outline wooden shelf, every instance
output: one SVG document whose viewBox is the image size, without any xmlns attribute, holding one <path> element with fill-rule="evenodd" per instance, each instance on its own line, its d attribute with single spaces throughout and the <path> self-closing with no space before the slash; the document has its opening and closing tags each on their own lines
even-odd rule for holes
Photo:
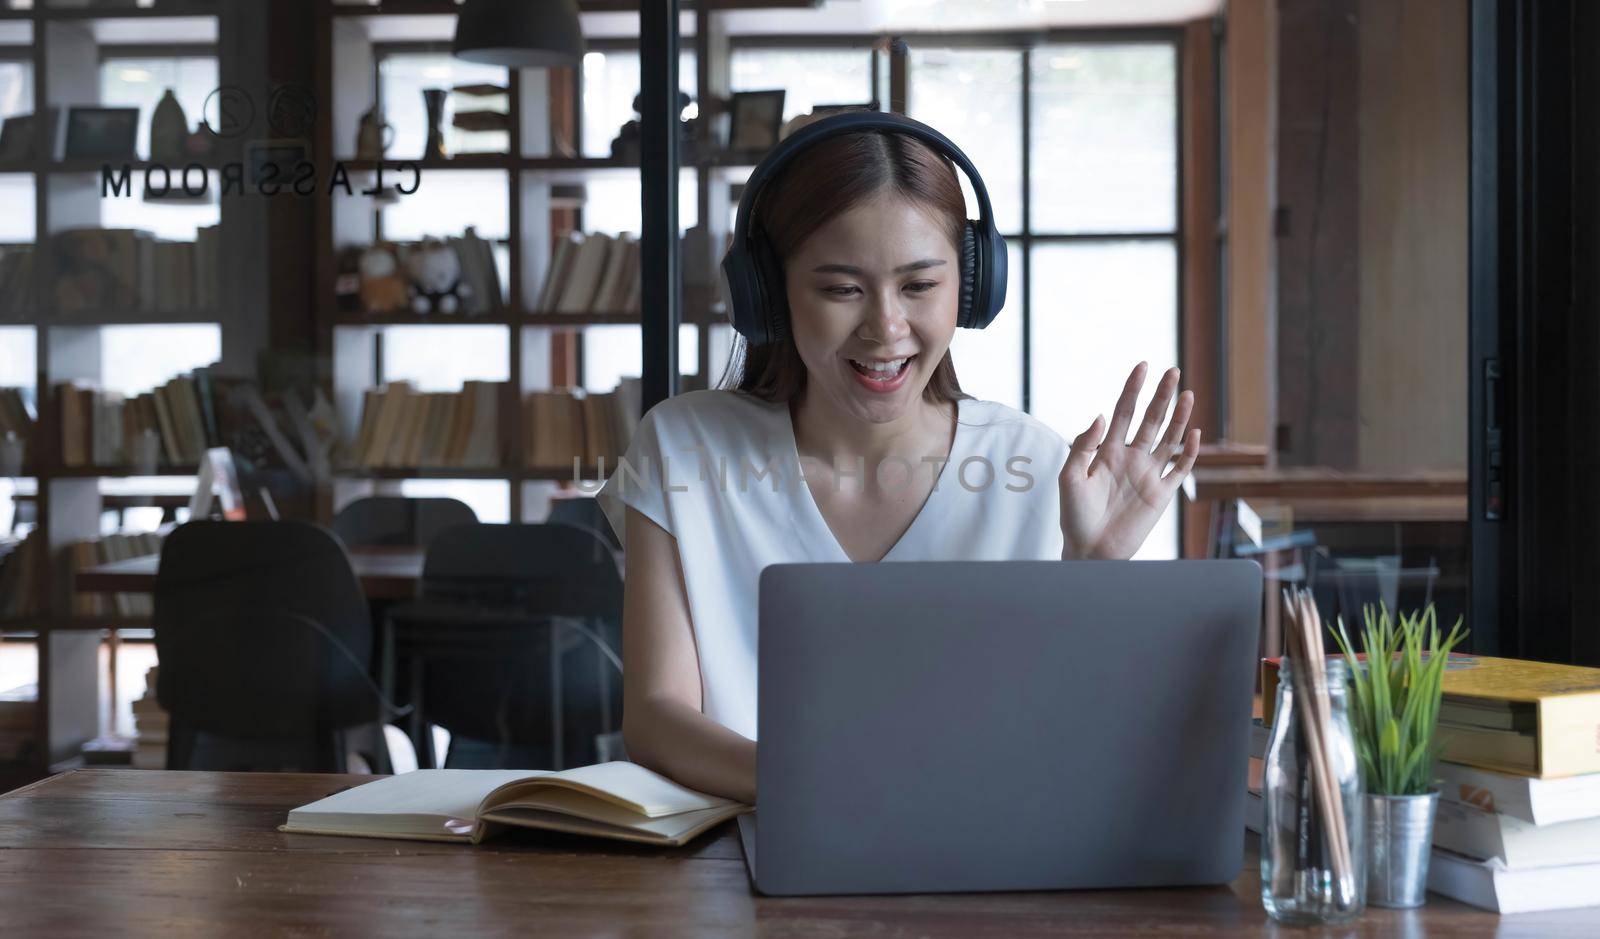
<svg viewBox="0 0 1600 939">
<path fill-rule="evenodd" d="M 623 312 L 567 313 L 529 312 L 522 315 L 521 322 L 532 326 L 573 327 L 596 325 L 638 325 L 641 321 L 640 313 Z"/>
<path fill-rule="evenodd" d="M 94 6 L 82 8 L 49 7 L 50 0 L 34 0 L 35 5 L 33 11 L 15 11 L 23 15 L 14 18 L 31 18 L 43 20 L 60 20 L 216 17 L 220 12 L 216 3 L 175 3 L 168 0 L 151 7 L 116 7 Z"/>
<path fill-rule="evenodd" d="M 338 314 L 331 319 L 335 326 L 353 327 L 388 326 L 458 326 L 481 325 L 510 326 L 514 319 L 507 314 L 491 315 L 387 313 L 383 314 Z"/>
<path fill-rule="evenodd" d="M 118 311 L 101 310 L 66 313 L 46 310 L 32 315 L 34 322 L 22 324 L 42 327 L 90 327 L 130 325 L 202 324 L 223 322 L 223 317 L 215 310 L 180 311 L 170 310 L 140 311 L 136 310 Z"/>
<path fill-rule="evenodd" d="M 97 478 L 192 477 L 198 473 L 197 467 L 158 466 L 153 473 L 138 472 L 130 465 L 106 465 L 104 466 L 81 466 L 57 467 L 46 471 L 45 476 L 53 478 Z"/>
</svg>

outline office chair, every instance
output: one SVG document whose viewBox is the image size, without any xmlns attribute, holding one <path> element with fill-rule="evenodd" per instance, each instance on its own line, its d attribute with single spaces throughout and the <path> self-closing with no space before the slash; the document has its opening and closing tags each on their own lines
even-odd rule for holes
<svg viewBox="0 0 1600 939">
<path fill-rule="evenodd" d="M 478 519 L 471 508 L 459 500 L 451 498 L 412 498 L 397 496 L 371 496 L 355 500 L 336 513 L 331 528 L 348 547 L 425 547 L 437 533 L 451 527 L 476 523 Z"/>
<path fill-rule="evenodd" d="M 232 522 L 198 521 L 179 526 L 164 540 L 154 596 L 154 633 L 159 662 L 157 696 L 170 718 L 167 769 L 345 772 L 348 733 L 398 713 L 387 705 L 367 671 L 373 632 L 367 606 L 343 548 L 327 530 L 297 522 Z"/>
<path fill-rule="evenodd" d="M 597 535 L 614 550 L 621 551 L 621 543 L 596 499 L 592 497 L 570 497 L 553 500 L 547 520 L 551 524 L 562 524 L 585 529 Z"/>
<path fill-rule="evenodd" d="M 440 533 L 427 551 L 418 601 L 389 611 L 398 646 L 414 661 L 413 687 L 420 690 L 412 720 L 412 737 L 424 766 L 431 760 L 430 722 L 452 733 L 446 767 L 556 768 L 594 762 L 599 752 L 595 738 L 617 729 L 621 707 L 620 648 L 622 583 L 612 552 L 595 533 L 564 524 L 466 525 Z"/>
</svg>

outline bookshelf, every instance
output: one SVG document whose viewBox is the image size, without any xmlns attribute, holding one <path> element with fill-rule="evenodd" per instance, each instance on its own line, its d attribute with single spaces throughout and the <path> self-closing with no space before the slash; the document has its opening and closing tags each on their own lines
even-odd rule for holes
<svg viewBox="0 0 1600 939">
<path fill-rule="evenodd" d="M 149 133 L 140 131 L 140 157 L 112 160 L 61 158 L 38 139 L 31 155 L 0 164 L 0 175 L 27 181 L 31 194 L 33 276 L 24 294 L 5 297 L 0 307 L 0 326 L 31 329 L 36 371 L 30 382 L 37 416 L 20 479 L 34 510 L 42 562 L 28 573 L 39 607 L 37 614 L 0 619 L 7 641 L 31 641 L 37 646 L 38 692 L 33 760 L 0 765 L 0 776 L 15 780 L 74 765 L 82 743 L 99 735 L 100 642 L 105 629 L 149 628 L 148 618 L 73 613 L 65 548 L 100 534 L 101 480 L 136 476 L 131 466 L 67 466 L 63 458 L 61 423 L 53 388 L 66 380 L 103 381 L 108 364 L 102 336 L 111 327 L 181 324 L 216 324 L 234 366 L 254 360 L 249 324 L 263 309 L 225 276 L 214 306 L 171 309 L 158 302 L 60 307 L 46 271 L 54 269 L 52 234 L 78 227 L 123 228 L 149 210 L 137 189 L 145 169 L 153 165 L 144 150 Z M 63 123 L 68 106 L 112 104 L 102 97 L 101 63 L 119 55 L 158 58 L 168 55 L 215 60 L 222 82 L 229 78 L 220 40 L 233 6 L 196 0 L 159 0 L 151 6 L 69 8 L 38 0 L 27 10 L 0 6 L 0 50 L 31 65 L 33 115 L 57 109 Z M 240 256 L 249 248 L 236 237 L 239 225 L 228 199 L 213 199 L 207 208 L 190 213 L 222 232 L 221 254 Z M 102 194 L 99 181 L 104 163 L 129 167 L 136 190 L 121 196 Z M 236 148 L 224 140 L 213 155 L 198 160 L 213 177 L 222 160 L 237 159 Z M 189 477 L 195 469 L 163 465 L 137 476 Z M 200 118 L 188 103 L 185 116 L 191 128 Z"/>
<path fill-rule="evenodd" d="M 331 365 L 331 384 L 344 438 L 353 438 L 359 425 L 362 396 L 374 383 L 388 378 L 383 333 L 393 327 L 494 328 L 504 334 L 507 357 L 492 373 L 510 386 L 520 414 L 506 423 L 506 452 L 499 469 L 457 470 L 425 467 L 340 470 L 324 511 L 364 494 L 395 491 L 405 479 L 454 479 L 505 482 L 511 520 L 538 521 L 549 492 L 573 472 L 521 468 L 522 454 L 530 445 L 520 412 L 531 392 L 583 385 L 584 332 L 591 327 L 639 327 L 641 314 L 629 312 L 556 313 L 534 308 L 551 263 L 552 246 L 570 230 L 616 232 L 612 225 L 587 226 L 582 207 L 568 204 L 555 194 L 555 186 L 608 184 L 621 179 L 639 180 L 638 160 L 595 155 L 594 140 L 609 141 L 619 128 L 580 126 L 584 111 L 582 78 L 578 69 L 527 69 L 482 80 L 503 85 L 510 120 L 504 151 L 421 158 L 415 150 L 388 149 L 380 160 L 354 158 L 359 117 L 377 105 L 392 118 L 395 103 L 382 100 L 380 65 L 388 56 L 447 52 L 455 25 L 453 2 L 340 2 L 321 0 L 318 21 L 318 92 L 335 118 L 318 128 L 317 161 L 340 162 L 354 174 L 417 168 L 425 185 L 464 172 L 484 181 L 483 198 L 497 203 L 484 214 L 504 219 L 504 230 L 478 228 L 483 238 L 500 241 L 508 264 L 503 313 L 477 316 L 391 313 L 369 316 L 336 308 L 336 252 L 349 245 L 366 245 L 385 236 L 388 208 L 373 207 L 371 200 L 337 193 L 318 204 L 317 317 L 321 353 Z M 705 243 L 719 245 L 726 239 L 733 187 L 742 181 L 761 154 L 714 152 L 710 146 L 697 146 L 698 159 L 685 154 L 680 202 L 706 229 Z M 721 362 L 713 362 L 713 330 L 728 328 L 716 296 L 716 249 L 698 252 L 702 270 L 684 272 L 683 340 L 693 351 L 696 368 L 680 377 L 683 388 L 706 388 L 719 377 Z M 705 109 L 707 95 L 727 96 L 728 52 L 722 9 L 812 5 L 778 2 L 704 3 L 694 11 L 694 35 L 683 37 L 684 50 L 694 50 L 693 97 Z M 625 49 L 636 34 L 589 35 L 591 49 Z M 581 12 L 637 10 L 637 3 L 579 3 Z M 437 238 L 462 234 L 460 230 L 442 229 L 425 233 Z"/>
</svg>

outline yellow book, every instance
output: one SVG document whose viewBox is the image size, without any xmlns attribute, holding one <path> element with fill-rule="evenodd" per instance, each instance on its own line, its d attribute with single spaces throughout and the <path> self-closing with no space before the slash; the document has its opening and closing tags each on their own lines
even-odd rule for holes
<svg viewBox="0 0 1600 939">
<path fill-rule="evenodd" d="M 1536 707 L 1535 728 L 1530 734 L 1440 723 L 1441 760 L 1537 778 L 1551 778 L 1600 773 L 1600 668 L 1577 666 L 1453 653 L 1442 680 L 1444 702 L 1477 703 L 1530 704 Z M 1277 658 L 1262 661 L 1263 708 L 1265 721 L 1271 723 L 1278 680 Z"/>
</svg>

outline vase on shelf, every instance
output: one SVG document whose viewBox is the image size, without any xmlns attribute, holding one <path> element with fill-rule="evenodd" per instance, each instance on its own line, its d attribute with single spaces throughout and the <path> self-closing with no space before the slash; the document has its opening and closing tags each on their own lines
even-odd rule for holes
<svg viewBox="0 0 1600 939">
<path fill-rule="evenodd" d="M 151 115 L 149 149 L 151 161 L 171 166 L 182 166 L 187 158 L 187 148 L 189 132 L 186 116 L 172 89 L 168 87 L 160 98 Z"/>
<path fill-rule="evenodd" d="M 444 106 L 446 94 L 444 89 L 429 88 L 422 91 L 426 110 L 428 123 L 426 141 L 422 159 L 442 159 L 448 156 L 445 150 L 443 135 Z"/>
</svg>

